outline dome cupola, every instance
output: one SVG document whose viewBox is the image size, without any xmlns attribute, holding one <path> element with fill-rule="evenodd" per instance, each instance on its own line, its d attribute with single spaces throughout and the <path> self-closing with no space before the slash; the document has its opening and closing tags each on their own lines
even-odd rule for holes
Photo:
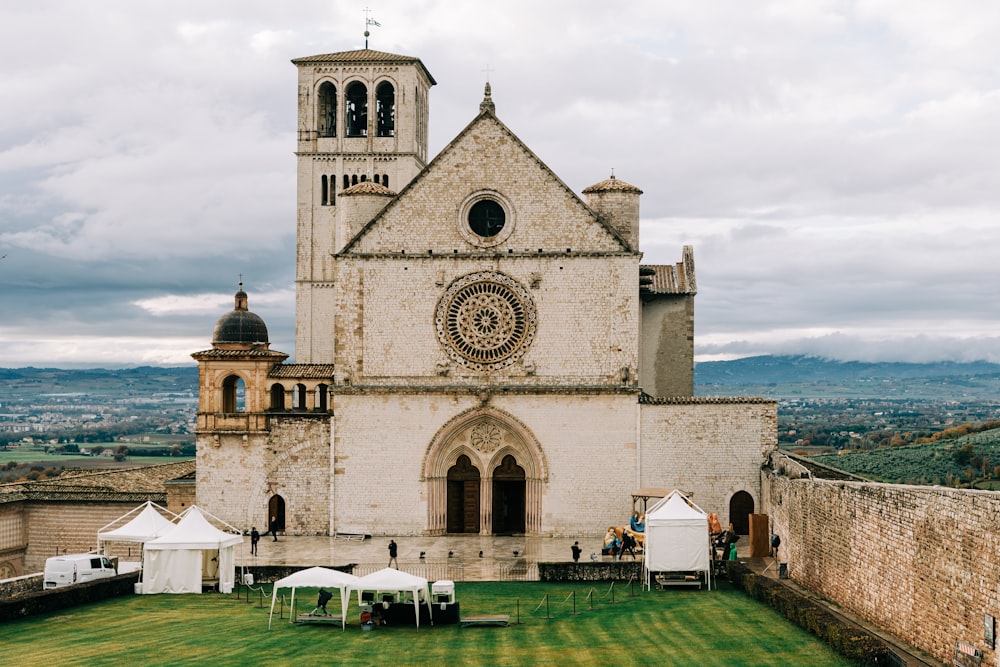
<svg viewBox="0 0 1000 667">
<path fill-rule="evenodd" d="M 248 297 L 241 282 L 235 296 L 235 305 L 234 309 L 220 318 L 215 325 L 212 342 L 214 348 L 240 348 L 248 346 L 262 346 L 266 348 L 269 344 L 267 328 L 262 318 L 248 310 Z"/>
</svg>

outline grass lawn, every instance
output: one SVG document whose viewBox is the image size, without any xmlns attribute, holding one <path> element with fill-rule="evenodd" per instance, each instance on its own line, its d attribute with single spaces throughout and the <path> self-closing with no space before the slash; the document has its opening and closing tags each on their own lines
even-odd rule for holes
<svg viewBox="0 0 1000 667">
<path fill-rule="evenodd" d="M 608 583 L 593 587 L 593 609 L 588 609 L 589 584 L 503 583 L 457 583 L 456 594 L 463 615 L 506 613 L 512 617 L 508 628 L 444 626 L 426 627 L 381 627 L 371 632 L 361 632 L 356 604 L 352 601 L 346 633 L 338 627 L 292 625 L 276 616 L 271 632 L 267 632 L 268 608 L 258 609 L 256 595 L 250 602 L 219 594 L 131 596 L 0 625 L 0 640 L 6 665 L 289 665 L 466 664 L 487 665 L 644 665 L 752 667 L 800 665 L 817 666 L 849 664 L 817 639 L 725 583 L 716 591 L 677 590 L 644 592 L 631 598 L 627 587 L 615 587 L 616 604 L 610 604 Z M 314 589 L 300 589 L 296 596 L 297 612 L 308 612 L 317 599 Z M 575 592 L 578 615 L 573 615 L 571 593 Z M 549 595 L 549 619 L 542 600 Z M 329 606 L 339 611 L 338 597 Z M 519 603 L 521 624 L 515 624 Z"/>
</svg>

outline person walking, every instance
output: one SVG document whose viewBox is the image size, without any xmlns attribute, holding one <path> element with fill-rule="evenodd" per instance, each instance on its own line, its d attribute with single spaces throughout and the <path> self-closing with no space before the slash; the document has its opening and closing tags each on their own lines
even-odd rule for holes
<svg viewBox="0 0 1000 667">
<path fill-rule="evenodd" d="M 260 534 L 256 528 L 257 527 L 252 527 L 250 534 L 251 548 L 251 555 L 257 555 L 258 543 L 260 538 Z"/>
<path fill-rule="evenodd" d="M 578 563 L 582 550 L 579 545 L 578 540 L 571 546 L 572 558 L 574 563 Z"/>
<path fill-rule="evenodd" d="M 388 546 L 389 558 L 389 563 L 388 567 L 392 567 L 395 562 L 396 565 L 396 569 L 398 569 L 398 564 L 397 557 L 398 547 L 396 543 L 391 539 Z"/>
</svg>

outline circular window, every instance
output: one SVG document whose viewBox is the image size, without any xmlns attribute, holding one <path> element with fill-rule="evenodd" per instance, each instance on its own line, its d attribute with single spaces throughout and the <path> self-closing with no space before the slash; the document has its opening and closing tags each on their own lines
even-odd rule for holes
<svg viewBox="0 0 1000 667">
<path fill-rule="evenodd" d="M 485 238 L 494 237 L 502 231 L 505 223 L 505 213 L 501 205 L 492 199 L 483 199 L 474 203 L 469 210 L 468 219 L 470 229 L 478 236 Z"/>
<path fill-rule="evenodd" d="M 469 195 L 462 203 L 459 209 L 458 227 L 461 234 L 471 245 L 483 248 L 495 247 L 508 239 L 515 228 L 515 214 L 509 201 L 498 192 L 491 190 L 483 190 Z"/>
<path fill-rule="evenodd" d="M 494 370 L 510 366 L 522 356 L 533 339 L 536 326 L 536 315 L 534 305 L 527 291 L 511 278 L 503 274 L 492 272 L 478 272 L 458 278 L 446 291 L 438 303 L 435 320 L 438 337 L 452 359 L 461 365 L 478 370 Z"/>
</svg>

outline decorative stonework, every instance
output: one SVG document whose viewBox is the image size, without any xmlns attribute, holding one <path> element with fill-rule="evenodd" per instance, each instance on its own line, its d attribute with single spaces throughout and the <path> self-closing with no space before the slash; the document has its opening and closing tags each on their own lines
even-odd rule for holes
<svg viewBox="0 0 1000 667">
<path fill-rule="evenodd" d="M 480 452 L 488 454 L 496 450 L 501 445 L 501 430 L 497 425 L 490 422 L 485 422 L 475 425 L 472 429 L 470 435 L 470 442 L 472 447 Z"/>
<path fill-rule="evenodd" d="M 475 370 L 490 371 L 508 367 L 521 358 L 533 340 L 536 329 L 536 313 L 534 304 L 526 289 L 510 277 L 498 272 L 485 271 L 469 274 L 458 279 L 451 284 L 437 305 L 435 321 L 438 337 L 451 359 L 464 366 Z"/>
</svg>

